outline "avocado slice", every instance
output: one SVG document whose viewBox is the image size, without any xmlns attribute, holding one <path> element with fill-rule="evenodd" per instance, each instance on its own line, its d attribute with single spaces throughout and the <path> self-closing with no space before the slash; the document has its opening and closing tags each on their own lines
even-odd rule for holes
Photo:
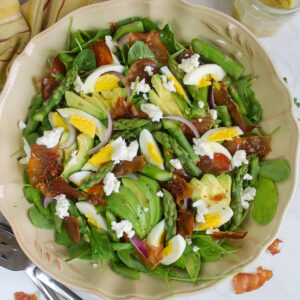
<svg viewBox="0 0 300 300">
<path fill-rule="evenodd" d="M 159 190 L 160 192 L 160 187 L 157 181 L 153 179 L 143 175 L 138 175 L 139 179 L 143 181 L 147 184 L 149 188 L 152 193 L 154 201 L 155 211 L 154 225 L 156 225 L 161 219 L 162 215 L 162 211 L 161 198 L 156 195 Z"/>
<path fill-rule="evenodd" d="M 139 239 L 143 239 L 145 237 L 142 232 L 138 216 L 131 207 L 127 205 L 123 195 L 113 192 L 110 196 L 106 197 L 106 204 L 108 209 L 115 215 L 120 217 L 121 219 L 128 220 L 131 222 L 135 231 L 136 235 Z"/>
<path fill-rule="evenodd" d="M 69 151 L 67 152 L 68 156 L 70 156 L 68 160 L 65 164 L 63 173 L 60 175 L 64 178 L 67 178 L 72 174 L 78 171 L 82 168 L 89 158 L 89 156 L 88 152 L 93 146 L 93 144 L 94 140 L 90 137 L 87 135 L 83 133 L 82 133 L 78 135 L 77 139 L 78 151 L 76 155 L 74 161 L 71 157 L 71 152 L 75 151 Z"/>
<path fill-rule="evenodd" d="M 117 102 L 120 97 L 122 98 L 123 96 L 124 98 L 127 96 L 127 92 L 126 88 L 117 87 L 119 88 L 115 88 L 112 90 L 107 91 L 103 91 L 102 90 L 101 95 L 108 103 L 109 109 L 114 108 Z"/>
<path fill-rule="evenodd" d="M 163 113 L 167 114 L 168 115 L 173 115 L 173 114 L 177 115 L 182 116 L 182 112 L 178 106 L 176 101 L 173 96 L 171 92 L 170 92 L 163 86 L 163 82 L 158 74 L 156 74 L 152 76 L 151 81 L 152 84 L 155 89 L 155 92 L 152 88 L 149 93 L 149 99 L 151 103 L 159 107 Z"/>
<path fill-rule="evenodd" d="M 219 182 L 225 190 L 225 199 L 222 200 L 222 203 L 229 205 L 231 200 L 231 191 L 232 181 L 232 177 L 228 174 L 227 174 L 224 173 L 218 176 L 217 177 L 217 178 Z"/>
<path fill-rule="evenodd" d="M 65 94 L 65 98 L 67 103 L 70 107 L 80 109 L 93 116 L 100 120 L 106 118 L 106 109 L 102 109 L 98 106 L 94 105 L 93 103 L 82 97 L 71 91 L 66 91 Z"/>
</svg>

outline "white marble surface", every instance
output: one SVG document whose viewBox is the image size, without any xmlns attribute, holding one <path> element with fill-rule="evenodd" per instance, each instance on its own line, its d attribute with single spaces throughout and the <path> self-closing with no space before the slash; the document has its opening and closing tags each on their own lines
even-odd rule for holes
<svg viewBox="0 0 300 300">
<path fill-rule="evenodd" d="M 180 300 L 194 300 L 202 298 L 208 300 L 223 300 L 227 299 L 254 300 L 270 299 L 277 300 L 296 300 L 300 299 L 300 294 L 298 290 L 300 281 L 299 279 L 300 261 L 299 257 L 300 245 L 299 235 L 300 221 L 300 204 L 298 201 L 300 198 L 300 184 L 289 209 L 278 237 L 284 241 L 280 246 L 282 250 L 280 254 L 273 256 L 268 253 L 263 254 L 257 262 L 246 270 L 250 272 L 255 271 L 257 266 L 262 266 L 273 271 L 274 277 L 261 288 L 255 291 L 241 295 L 235 295 L 232 290 L 231 279 L 210 292 L 196 296 L 183 298 Z M 260 39 L 260 41 L 268 52 L 282 77 L 288 78 L 288 85 L 293 96 L 300 100 L 300 86 L 299 82 L 300 74 L 300 14 L 289 23 L 283 27 L 281 31 L 271 38 Z M 12 272 L 0 267 L 0 300 L 12 300 L 14 292 L 19 291 L 30 293 L 36 292 L 36 288 L 24 272 Z M 189 0 L 190 2 L 205 5 L 222 11 L 231 15 L 233 0 Z M 80 292 L 77 293 L 85 300 L 93 300 L 102 298 Z M 300 108 L 296 113 L 300 119 Z"/>
</svg>

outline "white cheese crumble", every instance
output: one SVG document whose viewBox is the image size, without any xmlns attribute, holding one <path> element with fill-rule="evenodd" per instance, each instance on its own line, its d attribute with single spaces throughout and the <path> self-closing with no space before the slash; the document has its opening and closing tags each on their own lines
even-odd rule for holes
<svg viewBox="0 0 300 300">
<path fill-rule="evenodd" d="M 21 161 L 18 161 L 22 164 L 28 164 L 28 163 L 30 159 L 31 154 L 31 150 L 30 146 L 25 138 L 23 138 L 24 144 L 24 151 L 26 155 L 26 156 L 19 160 Z"/>
<path fill-rule="evenodd" d="M 96 267 L 97 269 L 98 265 L 97 263 L 93 263 L 92 265 L 95 269 Z"/>
<path fill-rule="evenodd" d="M 186 241 L 187 245 L 192 245 L 192 241 L 191 238 L 186 238 Z"/>
<path fill-rule="evenodd" d="M 214 109 L 210 109 L 208 112 L 208 113 L 214 121 L 215 120 L 216 120 L 218 116 L 217 112 L 218 111 Z"/>
<path fill-rule="evenodd" d="M 142 94 L 144 99 L 147 100 L 149 99 L 147 94 L 145 93 Z"/>
<path fill-rule="evenodd" d="M 198 101 L 198 104 L 199 108 L 204 108 L 205 105 L 203 101 Z"/>
<path fill-rule="evenodd" d="M 158 122 L 162 119 L 163 115 L 163 114 L 159 107 L 153 104 L 147 103 L 142 103 L 141 106 L 141 110 L 146 113 L 153 122 Z"/>
<path fill-rule="evenodd" d="M 180 161 L 178 160 L 180 159 L 172 159 L 169 161 L 170 163 L 176 170 L 181 169 L 182 169 L 182 165 Z"/>
<path fill-rule="evenodd" d="M 115 49 L 115 45 L 116 47 L 117 43 L 113 41 L 111 36 L 110 35 L 106 35 L 105 38 L 105 42 L 108 47 L 111 51 L 112 53 Z"/>
<path fill-rule="evenodd" d="M 194 252 L 198 252 L 200 248 L 196 246 L 193 246 L 192 252 L 193 251 Z"/>
<path fill-rule="evenodd" d="M 81 91 L 85 93 L 87 93 L 87 89 L 86 91 L 85 86 L 79 75 L 77 75 L 73 83 L 74 87 L 74 90 L 78 93 L 82 92 Z"/>
<path fill-rule="evenodd" d="M 246 209 L 250 206 L 249 205 L 248 201 L 252 201 L 255 198 L 256 194 L 256 189 L 253 187 L 248 187 L 244 189 L 241 194 L 241 206 L 245 209 Z"/>
<path fill-rule="evenodd" d="M 57 200 L 56 205 L 56 212 L 55 214 L 61 219 L 62 219 L 67 216 L 69 216 L 69 212 L 68 211 L 70 204 L 66 197 L 66 195 L 62 194 L 61 194 L 53 198 L 56 200 Z"/>
<path fill-rule="evenodd" d="M 18 125 L 20 130 L 22 130 L 26 128 L 27 126 L 23 121 L 19 121 Z"/>
<path fill-rule="evenodd" d="M 135 93 L 136 94 L 138 95 L 140 93 L 148 93 L 150 91 L 150 87 L 149 84 L 145 83 L 145 79 L 144 79 L 138 83 L 137 86 Z M 135 84 L 135 82 L 132 82 L 129 89 L 134 90 Z"/>
<path fill-rule="evenodd" d="M 132 161 L 133 159 L 137 154 L 138 148 L 139 146 L 137 141 L 136 140 L 130 143 L 131 144 L 127 147 L 125 140 L 121 137 L 119 137 L 111 143 L 112 148 L 113 146 L 114 151 L 111 157 L 111 158 L 115 163 L 119 163 L 122 160 Z"/>
<path fill-rule="evenodd" d="M 160 75 L 161 79 L 162 79 L 163 85 L 169 92 L 176 92 L 175 85 L 174 87 L 175 82 L 172 80 L 168 80 L 167 76 L 163 75 Z"/>
<path fill-rule="evenodd" d="M 52 148 L 56 146 L 59 142 L 62 132 L 63 134 L 64 128 L 62 127 L 58 127 L 48 131 L 44 131 L 44 132 L 43 136 L 38 138 L 36 142 L 36 144 L 46 146 L 48 148 Z"/>
<path fill-rule="evenodd" d="M 191 205 L 197 209 L 196 220 L 196 222 L 201 223 L 205 223 L 205 219 L 204 217 L 208 212 L 208 210 L 205 202 L 201 199 L 200 199 L 196 201 Z"/>
<path fill-rule="evenodd" d="M 4 197 L 4 185 L 0 185 L 0 199 L 3 199 Z"/>
<path fill-rule="evenodd" d="M 181 60 L 181 64 L 178 65 L 180 69 L 181 69 L 185 72 L 188 73 L 194 69 L 195 68 L 199 66 L 199 61 L 200 55 L 198 54 L 194 54 L 189 58 L 183 59 Z"/>
<path fill-rule="evenodd" d="M 112 221 L 111 224 L 111 229 L 115 231 L 118 238 L 121 238 L 125 232 L 128 237 L 128 238 L 132 238 L 136 232 L 132 229 L 133 227 L 131 222 L 127 220 L 123 220 L 119 222 Z"/>
<path fill-rule="evenodd" d="M 153 74 L 153 68 L 151 66 L 147 65 L 146 67 L 145 65 L 144 71 L 150 76 L 154 75 Z"/>
<path fill-rule="evenodd" d="M 158 191 L 156 194 L 156 196 L 161 197 L 165 196 L 164 195 L 162 191 Z"/>
<path fill-rule="evenodd" d="M 106 195 L 107 196 L 108 196 L 113 192 L 114 192 L 118 193 L 119 191 L 120 186 L 120 182 L 115 176 L 112 172 L 109 172 L 104 178 L 103 180 L 104 186 L 103 188 Z"/>
<path fill-rule="evenodd" d="M 244 162 L 244 164 L 248 164 L 248 161 L 246 157 L 246 151 L 244 150 L 237 150 L 233 156 L 232 161 L 232 167 L 234 168 L 236 167 L 240 167 Z"/>
<path fill-rule="evenodd" d="M 214 157 L 214 151 L 212 146 L 208 143 L 203 142 L 201 139 L 193 138 L 193 144 L 194 142 L 193 148 L 196 154 L 202 156 L 209 156 L 210 159 L 213 159 Z"/>
<path fill-rule="evenodd" d="M 252 175 L 251 175 L 248 173 L 243 176 L 243 180 L 249 180 L 249 181 L 253 179 Z"/>
<path fill-rule="evenodd" d="M 73 166 L 77 164 L 76 156 L 78 152 L 78 150 L 73 150 L 75 151 L 72 151 L 69 162 L 68 163 L 69 166 Z"/>
<path fill-rule="evenodd" d="M 200 118 L 197 120 L 201 123 L 203 119 L 201 118 Z"/>
<path fill-rule="evenodd" d="M 144 212 L 148 212 L 149 210 L 149 208 L 147 207 L 145 207 L 143 208 Z"/>
<path fill-rule="evenodd" d="M 214 228 L 212 228 L 210 228 L 206 230 L 206 234 L 213 234 L 213 232 L 216 232 L 220 230 L 217 228 L 212 229 Z"/>
</svg>

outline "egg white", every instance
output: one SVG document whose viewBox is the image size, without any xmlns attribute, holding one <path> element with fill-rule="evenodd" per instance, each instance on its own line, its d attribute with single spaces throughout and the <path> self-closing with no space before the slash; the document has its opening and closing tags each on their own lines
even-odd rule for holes
<svg viewBox="0 0 300 300">
<path fill-rule="evenodd" d="M 179 234 L 178 234 L 175 236 L 170 240 L 169 241 L 165 249 L 171 245 L 172 248 L 170 252 L 166 255 L 164 255 L 164 249 L 163 252 L 163 260 L 162 258 L 161 264 L 165 265 L 169 265 L 173 263 L 179 259 L 183 253 L 185 249 L 186 246 L 186 242 L 184 238 Z"/>
</svg>

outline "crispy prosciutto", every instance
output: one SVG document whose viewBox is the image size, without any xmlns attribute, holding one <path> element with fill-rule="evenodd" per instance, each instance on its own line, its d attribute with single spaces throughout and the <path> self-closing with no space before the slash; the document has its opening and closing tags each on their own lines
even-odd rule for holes
<svg viewBox="0 0 300 300">
<path fill-rule="evenodd" d="M 123 97 L 120 97 L 117 102 L 115 107 L 110 111 L 111 115 L 114 120 L 122 118 L 142 118 L 147 119 L 148 117 L 148 115 L 143 112 L 139 111 L 131 102 L 127 102 Z"/>
<path fill-rule="evenodd" d="M 144 241 L 144 242 L 146 245 L 148 254 L 148 258 L 147 259 L 136 249 L 133 250 L 134 254 L 144 263 L 149 266 L 152 270 L 158 265 L 163 258 L 162 251 L 164 246 L 156 247 L 149 244 Z"/>
<path fill-rule="evenodd" d="M 230 95 L 227 90 L 227 86 L 225 82 L 222 81 L 219 89 L 215 87 L 213 90 L 214 95 L 214 99 L 217 105 L 224 105 L 226 106 L 233 121 L 235 125 L 239 126 L 245 133 L 250 132 L 253 128 L 254 130 L 255 126 L 251 126 L 246 123 L 243 119 L 242 115 L 237 104 L 232 100 Z"/>
<path fill-rule="evenodd" d="M 278 249 L 278 248 L 279 243 L 282 243 L 282 240 L 278 239 L 275 239 L 271 245 L 266 249 L 273 255 L 280 253 L 280 249 Z"/>
<path fill-rule="evenodd" d="M 186 180 L 181 177 L 177 175 L 173 175 L 175 176 L 170 180 L 162 183 L 162 186 L 168 190 L 173 196 L 175 199 L 177 205 L 181 207 L 181 201 L 192 196 L 193 190 L 193 188 L 191 184 L 186 182 Z"/>
<path fill-rule="evenodd" d="M 67 232 L 72 241 L 77 244 L 80 240 L 80 236 L 79 223 L 78 219 L 74 216 L 66 216 L 68 217 L 64 217 L 63 222 L 65 226 Z"/>
<path fill-rule="evenodd" d="M 143 58 L 133 63 L 129 70 L 129 72 L 126 78 L 126 86 L 130 86 L 132 82 L 135 82 L 137 76 L 139 77 L 139 81 L 143 80 L 144 78 L 146 83 L 151 84 L 151 76 L 145 71 L 145 67 L 149 66 L 152 70 L 153 75 L 158 73 L 158 67 L 157 63 L 152 60 L 147 58 Z"/>
<path fill-rule="evenodd" d="M 248 137 L 240 138 L 235 138 L 231 141 L 227 141 L 223 144 L 229 151 L 232 155 L 238 150 L 245 150 L 247 154 L 256 153 L 260 159 L 262 159 L 271 151 L 271 147 L 270 145 L 271 141 L 271 137 L 265 136 L 252 136 Z"/>
<path fill-rule="evenodd" d="M 194 55 L 194 51 L 193 50 L 189 48 L 190 49 L 187 49 L 182 53 L 178 56 L 177 55 L 176 61 L 179 63 L 181 63 L 182 59 L 185 59 L 189 58 Z"/>
<path fill-rule="evenodd" d="M 97 66 L 101 66 L 111 64 L 113 63 L 113 58 L 110 50 L 104 40 L 99 40 L 94 43 L 91 46 L 92 51 L 94 52 L 97 64 Z"/>
<path fill-rule="evenodd" d="M 132 46 L 135 42 L 139 41 L 143 41 L 149 48 L 153 53 L 154 54 L 157 61 L 162 64 L 167 64 L 168 54 L 167 50 L 165 46 L 162 42 L 159 33 L 155 30 L 153 30 L 149 33 L 143 33 L 131 32 L 129 35 L 128 41 L 130 46 Z"/>
<path fill-rule="evenodd" d="M 132 161 L 128 161 L 124 160 L 117 164 L 116 165 L 113 171 L 113 172 L 117 177 L 122 176 L 124 176 L 132 172 L 136 172 L 137 171 L 142 170 L 145 165 L 145 161 L 143 156 L 136 156 Z"/>
<path fill-rule="evenodd" d="M 190 209 L 182 209 L 177 211 L 177 219 L 176 223 L 177 233 L 184 237 L 184 238 L 189 237 L 190 237 L 193 231 L 194 227 L 194 212 Z"/>
<path fill-rule="evenodd" d="M 14 300 L 38 300 L 37 296 L 34 294 L 29 294 L 22 292 L 15 292 L 14 295 Z"/>
<path fill-rule="evenodd" d="M 273 275 L 273 271 L 265 270 L 261 267 L 257 267 L 257 272 L 253 274 L 249 273 L 240 273 L 234 276 L 232 281 L 234 289 L 236 294 L 243 294 L 243 293 L 258 289 L 259 288 L 267 281 L 271 279 Z"/>
<path fill-rule="evenodd" d="M 212 233 L 212 237 L 214 240 L 229 239 L 243 239 L 247 234 L 247 232 L 239 232 L 221 231 L 215 231 Z"/>
<path fill-rule="evenodd" d="M 197 120 L 193 120 L 191 121 L 192 123 L 196 128 L 200 134 L 203 134 L 209 130 L 210 130 L 214 122 L 213 118 L 209 116 L 205 116 L 201 121 Z M 191 140 L 191 139 L 195 137 L 195 136 L 191 130 L 187 125 L 183 124 L 182 123 L 181 129 L 187 138 Z"/>
<path fill-rule="evenodd" d="M 201 156 L 199 162 L 196 163 L 199 168 L 204 174 L 207 173 L 217 176 L 224 172 L 227 172 L 231 170 L 231 161 L 223 154 L 219 153 L 215 153 L 213 159 L 212 159 L 208 156 Z"/>
<path fill-rule="evenodd" d="M 105 201 L 103 197 L 104 193 L 103 182 L 102 180 L 101 182 L 94 185 L 86 191 L 89 195 L 87 201 L 97 206 L 101 205 L 101 206 L 105 205 Z"/>
</svg>

